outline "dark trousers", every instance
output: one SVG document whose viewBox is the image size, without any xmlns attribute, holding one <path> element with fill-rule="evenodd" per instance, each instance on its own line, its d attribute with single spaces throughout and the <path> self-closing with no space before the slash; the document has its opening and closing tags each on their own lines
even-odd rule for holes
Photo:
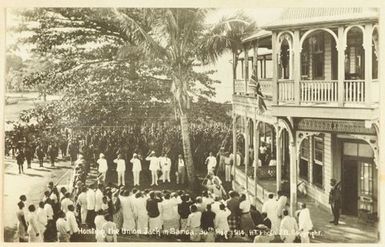
<svg viewBox="0 0 385 247">
<path fill-rule="evenodd" d="M 96 215 L 95 210 L 89 210 L 87 211 L 86 222 L 87 226 L 91 228 L 95 228 L 95 224 L 94 222 Z"/>
<path fill-rule="evenodd" d="M 72 233 L 70 237 L 70 242 L 79 242 L 79 240 L 80 234 L 78 233 Z"/>
<path fill-rule="evenodd" d="M 22 173 L 24 173 L 23 167 L 23 163 L 18 163 L 19 174 Z"/>
<path fill-rule="evenodd" d="M 334 219 L 334 223 L 338 223 L 339 221 L 340 215 L 340 211 L 341 207 L 340 206 L 335 204 L 331 204 L 331 208 L 333 215 Z"/>
<path fill-rule="evenodd" d="M 39 163 L 40 167 L 43 167 L 43 158 L 42 157 L 40 158 L 39 156 L 38 160 L 39 158 Z"/>
<path fill-rule="evenodd" d="M 32 160 L 31 158 L 28 158 L 26 159 L 27 163 L 27 168 L 31 168 L 31 164 Z"/>
</svg>

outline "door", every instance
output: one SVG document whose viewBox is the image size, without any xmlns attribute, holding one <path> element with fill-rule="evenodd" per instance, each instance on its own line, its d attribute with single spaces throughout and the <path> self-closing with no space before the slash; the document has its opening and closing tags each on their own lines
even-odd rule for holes
<svg viewBox="0 0 385 247">
<path fill-rule="evenodd" d="M 352 215 L 356 216 L 358 211 L 358 161 L 354 160 L 344 160 L 342 170 L 342 184 L 341 182 L 342 188 L 342 213 L 348 215 Z"/>
</svg>

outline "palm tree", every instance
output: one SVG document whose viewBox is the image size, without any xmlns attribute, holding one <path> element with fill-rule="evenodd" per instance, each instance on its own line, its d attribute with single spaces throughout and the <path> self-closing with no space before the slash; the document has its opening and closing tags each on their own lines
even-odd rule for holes
<svg viewBox="0 0 385 247">
<path fill-rule="evenodd" d="M 143 42 L 141 46 L 144 53 L 147 58 L 153 61 L 157 61 L 164 65 L 164 74 L 168 79 L 172 96 L 172 100 L 176 114 L 180 121 L 185 162 L 189 182 L 192 189 L 196 184 L 196 180 L 190 142 L 188 113 L 190 106 L 190 100 L 193 86 L 196 81 L 197 72 L 194 69 L 198 62 L 203 63 L 215 62 L 226 50 L 231 50 L 234 54 L 238 54 L 241 46 L 241 39 L 248 31 L 255 31 L 253 22 L 242 14 L 238 14 L 230 18 L 223 19 L 217 24 L 210 26 L 204 23 L 209 10 L 205 9 L 147 9 L 142 11 L 152 11 L 157 18 L 156 23 L 151 31 L 144 30 L 136 19 L 118 9 L 114 9 L 114 13 L 121 22 L 122 27 L 136 27 L 135 33 L 140 35 Z"/>
</svg>

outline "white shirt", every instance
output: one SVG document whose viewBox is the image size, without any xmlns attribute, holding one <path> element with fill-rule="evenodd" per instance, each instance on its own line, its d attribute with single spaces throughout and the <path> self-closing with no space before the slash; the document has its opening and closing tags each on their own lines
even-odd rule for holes
<svg viewBox="0 0 385 247">
<path fill-rule="evenodd" d="M 104 223 L 108 222 L 104 219 L 104 216 L 102 215 L 98 215 L 96 216 L 94 221 L 96 230 L 101 230 L 104 224 Z"/>
<path fill-rule="evenodd" d="M 201 217 L 202 213 L 200 211 L 196 211 L 198 212 L 192 213 L 190 214 L 187 219 L 187 227 L 191 228 L 190 229 L 198 227 L 200 227 L 201 223 Z"/>
<path fill-rule="evenodd" d="M 114 162 L 115 163 L 117 164 L 117 169 L 116 167 L 117 172 L 124 172 L 126 169 L 125 160 L 123 159 L 115 159 Z"/>
<path fill-rule="evenodd" d="M 161 160 L 161 164 L 162 170 L 166 171 L 170 171 L 171 167 L 171 159 L 167 157 L 162 157 Z"/>
<path fill-rule="evenodd" d="M 44 206 L 44 211 L 46 212 L 47 218 L 48 220 L 52 220 L 53 218 L 53 210 L 52 206 L 48 203 L 47 202 Z"/>
<path fill-rule="evenodd" d="M 79 230 L 78 224 L 77 224 L 74 212 L 70 211 L 69 210 L 66 214 L 66 218 L 68 223 L 70 234 L 78 232 Z"/>
<path fill-rule="evenodd" d="M 73 205 L 73 202 L 68 198 L 64 198 L 61 202 L 61 207 L 63 212 L 66 212 L 64 213 L 68 212 L 68 207 L 69 205 Z"/>
<path fill-rule="evenodd" d="M 178 159 L 178 166 L 180 167 L 184 167 L 185 166 L 184 161 L 183 159 Z"/>
<path fill-rule="evenodd" d="M 237 152 L 236 157 L 236 165 L 239 166 L 241 165 L 241 157 Z M 234 154 L 232 154 L 231 153 L 230 158 L 233 162 L 233 166 L 235 163 L 235 161 Z"/>
<path fill-rule="evenodd" d="M 150 163 L 149 170 L 154 171 L 156 171 L 160 169 L 160 163 L 158 158 L 154 156 L 150 157 L 147 157 L 146 160 L 149 161 L 150 161 Z"/>
<path fill-rule="evenodd" d="M 175 214 L 175 206 L 177 205 L 177 201 L 169 199 L 165 199 L 167 200 L 163 200 L 160 204 L 160 212 L 163 220 L 167 220 L 174 219 L 176 215 Z"/>
<path fill-rule="evenodd" d="M 294 240 L 296 233 L 298 229 L 298 226 L 296 221 L 293 217 L 289 216 L 284 216 L 281 222 L 280 227 L 280 234 L 282 239 L 289 238 L 293 239 Z"/>
<path fill-rule="evenodd" d="M 313 224 L 310 216 L 310 212 L 308 208 L 303 208 L 305 209 L 300 210 L 299 215 L 299 229 L 305 231 L 305 232 L 309 231 L 313 228 Z"/>
<path fill-rule="evenodd" d="M 216 216 L 214 222 L 215 228 L 218 233 L 226 232 L 230 230 L 229 225 L 227 220 L 228 216 L 232 213 L 226 207 L 225 210 L 219 210 L 216 214 Z"/>
<path fill-rule="evenodd" d="M 250 210 L 251 205 L 250 201 L 247 199 L 243 201 L 239 204 L 239 207 L 243 214 L 244 213 L 250 212 Z"/>
<path fill-rule="evenodd" d="M 46 211 L 42 208 L 39 207 L 37 210 L 37 218 L 38 224 L 42 232 L 43 231 L 44 231 L 46 224 L 47 226 L 47 221 L 48 219 Z"/>
<path fill-rule="evenodd" d="M 132 171 L 141 171 L 142 169 L 141 162 L 140 160 L 136 158 L 133 158 L 129 161 L 133 164 Z"/>
<path fill-rule="evenodd" d="M 104 196 L 100 189 L 97 189 L 95 193 L 95 212 L 97 212 L 102 209 L 103 200 L 103 196 Z"/>
<path fill-rule="evenodd" d="M 88 189 L 87 192 L 87 210 L 95 210 L 95 202 L 96 198 L 95 195 L 95 191 L 91 189 Z"/>
<path fill-rule="evenodd" d="M 81 192 L 78 197 L 77 203 L 78 201 L 78 203 L 82 208 L 86 208 L 87 206 L 87 192 Z"/>
<path fill-rule="evenodd" d="M 135 216 L 147 216 L 146 204 L 147 200 L 145 197 L 140 197 L 138 198 L 134 198 L 132 201 L 133 212 Z"/>
<path fill-rule="evenodd" d="M 70 228 L 68 222 L 63 218 L 59 218 L 56 222 L 56 227 L 58 232 L 63 235 L 68 233 L 70 230 Z"/>
<path fill-rule="evenodd" d="M 214 169 L 217 163 L 217 161 L 215 157 L 213 156 L 208 156 L 206 160 L 208 169 Z"/>
<path fill-rule="evenodd" d="M 103 173 L 107 171 L 108 170 L 107 161 L 106 159 L 102 158 L 101 158 L 97 160 L 98 166 L 99 164 L 98 171 L 102 173 Z"/>
</svg>

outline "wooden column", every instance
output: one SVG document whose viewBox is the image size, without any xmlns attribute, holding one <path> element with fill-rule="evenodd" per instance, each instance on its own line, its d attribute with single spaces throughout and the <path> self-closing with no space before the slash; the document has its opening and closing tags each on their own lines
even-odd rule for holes
<svg viewBox="0 0 385 247">
<path fill-rule="evenodd" d="M 370 106 L 372 102 L 371 92 L 372 72 L 372 24 L 366 24 L 365 27 L 363 35 L 364 39 L 364 44 L 363 44 L 365 51 L 365 57 L 364 61 L 365 65 L 365 102 L 367 106 Z"/>
<path fill-rule="evenodd" d="M 383 132 L 379 136 L 379 159 L 378 164 L 383 164 L 378 166 L 378 174 L 377 178 L 378 180 L 378 186 L 379 190 L 377 194 L 378 194 L 378 216 L 379 220 L 378 229 L 385 229 L 384 209 L 385 201 L 384 193 L 385 187 L 385 182 L 384 178 L 385 170 L 385 138 L 383 133 L 385 130 L 385 87 L 383 83 L 379 83 L 380 91 L 380 104 L 379 108 L 380 110 L 379 125 L 379 129 L 380 133 Z M 381 7 L 379 15 L 379 26 L 378 30 L 379 38 L 379 46 L 377 47 L 385 47 L 385 9 Z M 385 71 L 384 66 L 380 66 L 385 64 L 385 53 L 383 48 L 379 49 L 378 73 L 379 77 L 378 76 L 379 82 L 385 82 Z"/>
<path fill-rule="evenodd" d="M 272 53 L 273 73 L 272 82 L 273 87 L 272 104 L 275 105 L 278 103 L 278 67 L 277 48 L 277 34 L 278 33 L 274 32 L 272 34 Z"/>
<path fill-rule="evenodd" d="M 302 47 L 300 47 L 300 35 L 299 30 L 295 30 L 294 33 L 293 45 L 294 61 L 293 69 L 294 91 L 294 101 L 297 106 L 300 102 L 300 63 L 301 51 Z"/>
<path fill-rule="evenodd" d="M 246 121 L 245 127 L 245 161 L 244 159 L 245 170 L 246 190 L 247 192 L 248 190 L 248 178 L 247 173 L 248 175 L 249 156 L 249 139 L 250 141 L 249 121 L 247 117 L 245 117 Z"/>
<path fill-rule="evenodd" d="M 344 102 L 344 89 L 345 69 L 345 56 L 346 42 L 344 36 L 344 28 L 342 27 L 338 27 L 338 42 L 337 46 L 338 54 L 338 106 L 343 106 Z"/>
<path fill-rule="evenodd" d="M 235 89 L 235 85 L 237 77 L 237 72 L 236 70 L 237 66 L 237 62 L 238 62 L 236 54 L 233 51 L 233 67 L 232 65 L 233 73 L 233 94 L 237 93 L 236 92 Z"/>
<path fill-rule="evenodd" d="M 255 191 L 254 195 L 255 199 L 255 206 L 257 203 L 257 189 L 258 181 L 257 172 L 259 160 L 259 130 L 258 125 L 259 127 L 259 121 L 255 121 L 254 130 L 254 137 L 253 141 L 254 157 L 254 161 L 255 167 L 253 168 L 254 170 L 254 185 Z"/>
<path fill-rule="evenodd" d="M 235 113 L 234 113 L 233 114 L 233 148 L 233 166 L 232 168 L 234 172 L 233 177 L 233 182 L 232 186 L 233 190 L 235 187 L 234 180 L 236 179 L 235 175 L 236 171 L 235 167 L 237 166 L 237 138 L 236 121 L 236 117 L 237 117 Z M 234 109 L 233 107 L 233 113 L 234 111 Z"/>
<path fill-rule="evenodd" d="M 281 139 L 279 134 L 279 130 L 278 126 L 275 128 L 276 132 L 276 179 L 277 193 L 281 188 L 282 170 L 282 161 L 281 152 L 282 146 Z"/>
<path fill-rule="evenodd" d="M 248 87 L 249 71 L 249 66 L 248 68 L 249 62 L 248 53 L 247 44 L 246 47 L 244 49 L 244 68 L 245 74 L 244 72 L 245 93 L 247 94 L 251 92 L 248 92 Z"/>
<path fill-rule="evenodd" d="M 256 40 L 254 46 L 253 45 L 254 58 L 253 58 L 255 62 L 254 63 L 253 73 L 255 70 L 255 76 L 257 81 L 258 79 L 258 52 L 259 44 L 258 40 Z"/>
<path fill-rule="evenodd" d="M 263 70 L 264 68 L 263 75 L 264 75 L 263 78 L 267 78 L 266 75 L 266 56 L 264 56 L 263 63 L 264 63 Z"/>
<path fill-rule="evenodd" d="M 290 211 L 293 216 L 297 208 L 297 164 L 296 160 L 297 156 L 296 148 L 294 140 L 290 140 L 290 147 L 289 145 L 290 153 Z"/>
</svg>

